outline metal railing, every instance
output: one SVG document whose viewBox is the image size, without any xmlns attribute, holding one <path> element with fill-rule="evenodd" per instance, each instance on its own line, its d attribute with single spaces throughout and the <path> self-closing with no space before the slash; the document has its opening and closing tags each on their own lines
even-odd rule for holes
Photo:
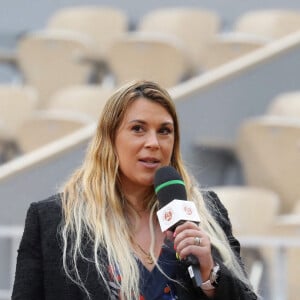
<svg viewBox="0 0 300 300">
<path fill-rule="evenodd" d="M 287 276 L 288 272 L 287 267 L 287 251 L 292 248 L 300 248 L 300 241 L 299 236 L 292 237 L 280 236 L 240 236 L 238 238 L 241 243 L 242 247 L 246 247 L 259 249 L 265 247 L 272 249 L 274 252 L 274 260 L 272 266 L 271 287 L 271 300 L 286 300 L 290 299 L 288 293 L 288 287 Z"/>
</svg>

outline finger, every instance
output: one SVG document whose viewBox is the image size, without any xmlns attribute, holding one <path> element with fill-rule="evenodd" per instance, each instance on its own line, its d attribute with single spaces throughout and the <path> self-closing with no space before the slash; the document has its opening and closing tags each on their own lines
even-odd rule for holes
<svg viewBox="0 0 300 300">
<path fill-rule="evenodd" d="M 182 259 L 185 259 L 188 255 L 192 254 L 197 257 L 199 261 L 202 259 L 204 259 L 211 256 L 211 247 L 207 245 L 202 245 L 202 242 L 200 246 L 196 245 L 194 245 L 193 241 L 188 241 L 186 240 L 184 241 L 178 245 L 178 249 L 177 247 L 176 251 Z"/>
<path fill-rule="evenodd" d="M 177 244 L 176 241 L 174 244 L 176 248 L 176 251 L 181 252 L 182 250 L 186 248 L 190 248 L 191 246 L 196 247 L 201 247 L 205 246 L 203 243 L 204 239 L 203 237 L 197 236 L 191 236 L 180 240 L 177 240 Z"/>
<path fill-rule="evenodd" d="M 206 233 L 201 229 L 197 227 L 194 229 L 186 229 L 182 231 L 179 232 L 175 237 L 175 242 L 178 242 L 184 239 L 191 237 L 193 238 L 199 236 L 197 237 L 202 237 L 206 235 Z"/>
<path fill-rule="evenodd" d="M 184 223 L 177 226 L 174 233 L 176 234 L 174 235 L 176 235 L 183 231 L 187 229 L 198 229 L 199 227 L 199 225 L 193 222 L 187 221 L 185 222 Z"/>
<path fill-rule="evenodd" d="M 186 255 L 186 252 L 190 252 L 197 255 L 201 255 L 201 249 L 199 248 L 207 248 L 211 253 L 211 245 L 209 237 L 206 235 L 202 235 L 198 234 L 201 232 L 197 231 L 196 234 L 180 239 L 180 237 L 176 238 L 174 245 L 175 250 L 181 255 L 179 256 Z"/>
</svg>

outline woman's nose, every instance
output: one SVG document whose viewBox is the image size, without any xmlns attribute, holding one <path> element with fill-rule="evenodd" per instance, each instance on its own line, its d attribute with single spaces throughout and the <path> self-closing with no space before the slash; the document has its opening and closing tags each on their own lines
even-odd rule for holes
<svg viewBox="0 0 300 300">
<path fill-rule="evenodd" d="M 145 146 L 151 148 L 159 148 L 159 142 L 156 132 L 149 132 L 147 136 Z"/>
</svg>

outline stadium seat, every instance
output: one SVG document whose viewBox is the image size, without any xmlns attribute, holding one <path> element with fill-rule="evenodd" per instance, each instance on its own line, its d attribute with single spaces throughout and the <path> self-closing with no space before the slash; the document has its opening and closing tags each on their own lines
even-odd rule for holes
<svg viewBox="0 0 300 300">
<path fill-rule="evenodd" d="M 165 7 L 153 10 L 142 16 L 137 26 L 137 31 L 150 32 L 156 32 L 174 36 L 180 39 L 188 50 L 194 66 L 193 70 L 196 74 L 199 73 L 199 56 L 204 45 L 219 31 L 221 23 L 221 18 L 216 12 L 196 7 L 186 7 Z"/>
<path fill-rule="evenodd" d="M 239 16 L 233 26 L 235 30 L 233 31 L 246 33 L 271 39 L 277 39 L 285 36 L 296 31 L 300 30 L 300 10 L 274 9 L 261 9 L 247 12 Z"/>
<path fill-rule="evenodd" d="M 156 81 L 165 87 L 171 87 L 182 81 L 189 72 L 191 64 L 185 49 L 175 38 L 167 38 L 158 34 L 136 33 L 131 33 L 124 36 L 114 43 L 110 49 L 107 61 L 108 61 L 108 65 L 115 79 L 116 85 L 119 85 L 131 80 L 140 79 L 144 79 Z"/>
<path fill-rule="evenodd" d="M 2 138 L 13 138 L 15 134 L 17 129 L 21 126 L 22 122 L 30 115 L 37 106 L 38 102 L 38 97 L 37 92 L 32 86 L 22 85 L 10 85 L 2 84 L 0 87 L 0 122 L 5 131 L 6 132 L 2 131 Z"/>
<path fill-rule="evenodd" d="M 94 41 L 96 45 L 95 54 L 97 56 L 106 56 L 107 52 L 114 40 L 119 37 L 128 30 L 129 24 L 128 18 L 125 12 L 120 9 L 111 6 L 89 5 L 85 5 L 81 6 L 71 6 L 60 9 L 50 16 L 47 23 L 47 28 L 54 29 L 67 30 L 84 34 Z"/>
<path fill-rule="evenodd" d="M 277 218 L 279 210 L 280 199 L 276 193 L 268 189 L 255 187 L 239 186 L 219 186 L 213 188 L 228 211 L 229 216 L 232 224 L 234 236 L 246 238 L 248 236 L 253 237 L 269 235 L 273 228 Z M 267 279 L 270 274 L 268 274 L 268 259 L 263 255 L 265 253 L 253 248 L 243 247 L 241 253 L 250 280 L 256 292 L 259 292 L 264 275 Z"/>
<path fill-rule="evenodd" d="M 276 192 L 279 196 L 281 200 L 280 213 L 291 213 L 296 202 L 300 197 L 299 172 L 300 166 L 299 146 L 300 140 L 300 118 L 268 116 L 246 119 L 239 130 L 237 141 L 237 150 L 239 158 L 241 162 L 246 184 L 270 189 Z"/>
<path fill-rule="evenodd" d="M 267 114 L 271 115 L 291 117 L 296 117 L 300 118 L 300 91 L 290 91 L 292 92 L 283 93 L 274 98 L 271 102 L 267 110 Z"/>
<path fill-rule="evenodd" d="M 86 37 L 78 34 L 74 34 L 58 31 L 46 31 L 31 32 L 21 38 L 17 46 L 18 56 L 18 64 L 21 70 L 25 82 L 36 88 L 39 94 L 39 107 L 43 107 L 51 95 L 58 90 L 70 85 L 81 84 L 85 84 L 89 82 L 93 72 L 93 65 L 84 61 L 86 57 L 92 47 L 93 43 Z"/>
<path fill-rule="evenodd" d="M 94 85 L 79 85 L 77 86 L 73 86 L 57 91 L 49 100 L 47 107 L 47 109 L 62 110 L 78 112 L 85 113 L 89 116 L 96 120 L 97 120 L 100 115 L 101 111 L 107 100 L 112 92 L 112 89 L 104 86 Z"/>
<path fill-rule="evenodd" d="M 72 133 L 86 125 L 90 124 L 93 120 L 89 118 L 84 114 L 62 111 L 44 111 L 40 110 L 34 112 L 31 116 L 27 118 L 19 129 L 17 133 L 17 141 L 22 152 L 23 153 L 27 153 L 47 145 L 52 142 L 56 141 L 67 136 L 67 135 Z"/>
<path fill-rule="evenodd" d="M 264 39 L 250 35 L 234 33 L 228 34 L 219 34 L 209 41 L 204 48 L 199 57 L 199 65 L 201 70 L 207 71 L 220 66 L 224 64 L 232 61 L 256 50 L 264 46 L 268 42 Z"/>
</svg>

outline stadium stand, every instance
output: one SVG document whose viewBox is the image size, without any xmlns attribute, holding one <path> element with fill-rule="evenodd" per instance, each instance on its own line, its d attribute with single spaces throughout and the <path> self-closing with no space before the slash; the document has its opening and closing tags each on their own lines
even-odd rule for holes
<svg viewBox="0 0 300 300">
<path fill-rule="evenodd" d="M 300 34 L 295 33 L 273 42 L 238 60 L 232 61 L 220 67 L 197 76 L 169 89 L 171 94 L 175 100 L 181 122 L 182 142 L 182 149 L 184 158 L 203 187 L 214 186 L 219 183 L 228 184 L 228 172 L 222 172 L 219 164 L 213 164 L 213 158 L 208 159 L 201 150 L 208 140 L 211 147 L 217 156 L 222 156 L 224 147 L 227 153 L 234 154 L 235 150 L 234 145 L 239 128 L 246 118 L 262 114 L 276 95 L 299 88 Z M 0 196 L 4 209 L 0 210 L 0 234 L 1 238 L 0 251 L 0 299 L 9 299 L 16 247 L 10 248 L 10 243 L 16 244 L 21 234 L 26 211 L 30 202 L 45 198 L 59 190 L 60 186 L 81 161 L 90 138 L 95 130 L 95 124 L 91 124 L 46 146 L 24 155 L 0 166 Z M 277 300 L 296 299 L 294 295 L 299 295 L 299 289 L 295 274 L 300 273 L 295 266 L 299 260 L 292 260 L 289 255 L 288 270 L 285 269 L 287 251 L 292 247 L 299 247 L 299 216 L 293 224 L 290 218 L 286 222 L 281 218 L 282 230 L 279 238 L 274 237 L 254 240 L 250 238 L 245 239 L 241 237 L 242 246 L 259 248 L 267 244 L 276 254 L 274 265 L 272 290 L 275 296 L 265 300 Z M 284 231 L 291 233 L 288 223 L 295 233 L 289 238 L 282 235 Z M 291 288 L 291 282 L 286 282 L 287 274 L 295 279 Z M 229 166 L 235 163 L 233 159 Z M 9 225 L 9 232 L 5 231 Z"/>
</svg>

